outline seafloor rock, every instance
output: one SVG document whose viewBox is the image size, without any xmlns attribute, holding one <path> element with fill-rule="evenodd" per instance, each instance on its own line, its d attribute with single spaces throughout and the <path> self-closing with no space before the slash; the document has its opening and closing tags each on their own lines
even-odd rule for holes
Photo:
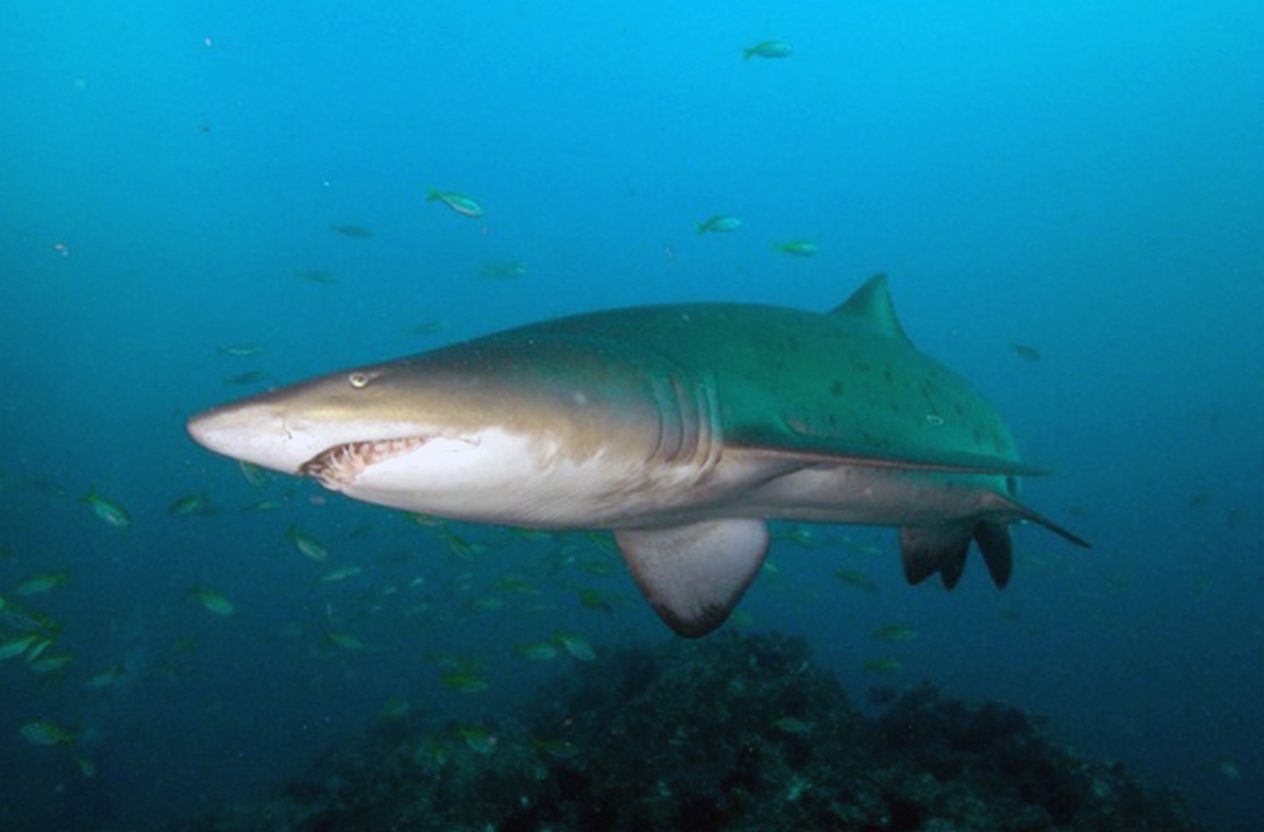
<svg viewBox="0 0 1264 832">
<path fill-rule="evenodd" d="M 856 712 L 833 677 L 813 666 L 804 641 L 773 635 L 742 636 L 730 632 L 699 642 L 673 642 L 653 650 L 632 650 L 605 656 L 543 690 L 512 722 L 444 727 L 408 718 L 381 724 L 368 737 L 331 751 L 269 804 L 241 807 L 181 828 L 221 832 L 359 830 L 612 830 L 763 830 L 809 829 L 1040 832 L 1133 832 L 1197 830 L 1173 795 L 1145 791 L 1116 764 L 1087 762 L 1058 747 L 1021 711 L 994 703 L 975 708 L 945 698 L 928 685 L 891 697 L 887 711 L 874 721 Z"/>
</svg>

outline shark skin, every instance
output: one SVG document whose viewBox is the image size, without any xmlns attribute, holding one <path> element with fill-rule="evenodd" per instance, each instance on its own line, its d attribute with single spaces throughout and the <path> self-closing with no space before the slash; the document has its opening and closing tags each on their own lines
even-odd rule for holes
<svg viewBox="0 0 1264 832">
<path fill-rule="evenodd" d="M 288 474 L 311 476 L 330 489 L 367 502 L 456 519 L 546 529 L 610 529 L 642 593 L 667 624 L 684 637 L 703 636 L 724 622 L 752 581 L 768 551 L 768 518 L 898 527 L 905 575 L 912 584 L 937 574 L 950 590 L 960 578 L 971 542 L 977 545 L 994 583 L 1003 588 L 1013 568 L 1009 524 L 1031 520 L 1084 547 L 1087 542 L 1016 501 L 1020 476 L 1042 473 L 1020 462 L 1011 433 L 999 415 L 967 382 L 913 347 L 896 318 L 885 275 L 876 275 L 828 315 L 756 304 L 676 304 L 611 310 L 539 322 L 391 362 L 355 368 L 267 392 L 196 415 L 187 424 L 192 438 L 213 451 Z"/>
</svg>

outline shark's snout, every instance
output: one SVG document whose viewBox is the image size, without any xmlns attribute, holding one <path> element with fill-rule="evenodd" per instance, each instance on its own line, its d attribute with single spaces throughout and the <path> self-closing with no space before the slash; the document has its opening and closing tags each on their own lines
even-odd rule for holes
<svg viewBox="0 0 1264 832">
<path fill-rule="evenodd" d="M 265 403 L 248 401 L 216 408 L 196 414 L 187 421 L 186 428 L 192 439 L 204 447 L 219 454 L 290 474 L 298 473 L 300 466 L 326 448 L 316 446 L 307 438 L 297 435 L 288 428 L 281 412 Z"/>
<path fill-rule="evenodd" d="M 222 419 L 220 419 L 217 410 L 209 410 L 196 414 L 189 418 L 186 424 L 186 429 L 192 439 L 204 447 L 213 451 L 220 452 L 218 439 L 222 432 Z"/>
</svg>

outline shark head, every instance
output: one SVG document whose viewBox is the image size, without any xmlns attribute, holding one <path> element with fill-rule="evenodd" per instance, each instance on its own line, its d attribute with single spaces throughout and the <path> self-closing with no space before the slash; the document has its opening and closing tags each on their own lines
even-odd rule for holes
<svg viewBox="0 0 1264 832">
<path fill-rule="evenodd" d="M 562 348 L 553 363 L 520 366 L 515 346 L 490 343 L 479 349 L 436 352 L 392 362 L 355 368 L 280 388 L 198 414 L 187 422 L 191 438 L 212 451 L 287 474 L 313 477 L 326 487 L 368 502 L 460 518 L 531 525 L 563 524 L 570 513 L 612 511 L 636 485 L 662 441 L 662 422 L 650 376 L 643 372 L 617 374 L 588 372 L 589 364 Z"/>
<path fill-rule="evenodd" d="M 459 427 L 452 418 L 460 405 L 455 396 L 428 391 L 404 361 L 338 372 L 281 388 L 197 414 L 188 421 L 188 432 L 197 442 L 218 453 L 287 474 L 314 476 L 329 487 L 351 484 L 374 464 L 405 455 L 441 439 L 473 439 L 462 435 L 462 428 L 476 428 L 467 420 Z"/>
</svg>

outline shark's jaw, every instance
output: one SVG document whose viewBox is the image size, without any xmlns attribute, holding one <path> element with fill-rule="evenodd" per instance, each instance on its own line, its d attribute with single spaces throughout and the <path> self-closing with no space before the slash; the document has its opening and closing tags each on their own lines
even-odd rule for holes
<svg viewBox="0 0 1264 832">
<path fill-rule="evenodd" d="M 353 441 L 336 445 L 323 451 L 302 464 L 297 471 L 302 475 L 312 477 L 331 490 L 340 491 L 353 484 L 369 467 L 408 453 L 425 445 L 429 437 L 414 436 L 392 439 L 365 441 Z"/>
</svg>

